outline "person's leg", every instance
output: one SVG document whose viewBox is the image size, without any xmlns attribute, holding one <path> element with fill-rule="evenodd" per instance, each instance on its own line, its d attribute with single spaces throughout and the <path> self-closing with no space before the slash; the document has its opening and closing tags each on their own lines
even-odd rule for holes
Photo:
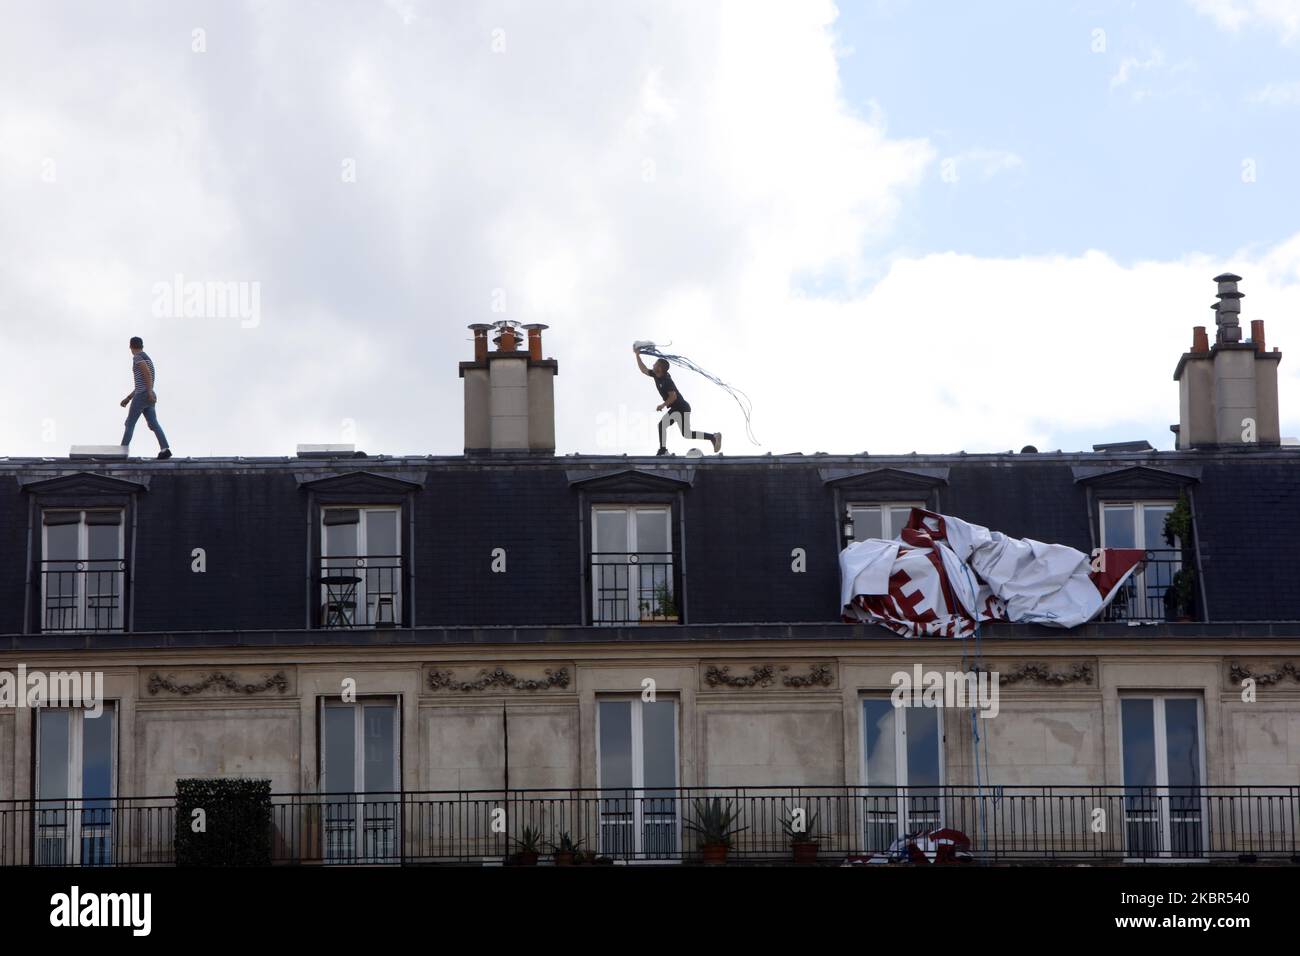
<svg viewBox="0 0 1300 956">
<path fill-rule="evenodd" d="M 129 447 L 133 434 L 136 423 L 141 414 L 143 406 L 141 400 L 143 396 L 137 393 L 132 399 L 128 408 L 128 416 L 125 422 L 125 430 L 120 444 L 124 447 Z"/>
<path fill-rule="evenodd" d="M 685 438 L 692 440 L 698 440 L 713 441 L 713 433 L 701 432 L 691 430 L 690 417 L 690 411 L 682 413 L 681 422 L 681 427 Z"/>
<path fill-rule="evenodd" d="M 671 409 L 666 411 L 660 420 L 658 425 L 659 437 L 659 449 L 658 454 L 666 454 L 666 437 L 668 427 L 675 414 Z"/>
<path fill-rule="evenodd" d="M 155 405 L 146 402 L 143 408 L 143 415 L 150 430 L 154 432 L 159 444 L 160 450 L 166 450 L 169 446 L 165 435 L 157 419 Z"/>
</svg>

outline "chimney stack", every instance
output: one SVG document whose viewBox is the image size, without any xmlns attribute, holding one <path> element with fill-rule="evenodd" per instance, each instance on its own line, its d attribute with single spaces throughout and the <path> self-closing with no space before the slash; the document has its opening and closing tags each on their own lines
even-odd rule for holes
<svg viewBox="0 0 1300 956">
<path fill-rule="evenodd" d="M 479 323 L 468 326 L 474 333 L 474 361 L 459 363 L 459 374 L 464 380 L 464 449 L 466 454 L 554 454 L 555 444 L 553 379 L 558 372 L 558 362 L 543 358 L 541 332 L 548 326 L 540 324 L 522 325 L 505 319 L 490 325 Z M 523 339 L 519 328 L 527 329 L 528 351 L 518 348 Z M 494 327 L 497 331 L 491 342 L 497 349 L 489 351 L 488 332 Z"/>
<path fill-rule="evenodd" d="M 1181 357 L 1174 375 L 1180 391 L 1180 422 L 1175 429 L 1178 449 L 1263 446 L 1280 445 L 1280 427 L 1277 388 L 1277 371 L 1281 352 L 1265 352 L 1263 320 L 1251 321 L 1251 341 L 1242 342 L 1240 320 L 1242 293 L 1237 289 L 1242 277 L 1226 272 L 1216 277 L 1219 301 L 1214 304 L 1216 331 L 1214 346 L 1209 347 L 1205 327 L 1195 326 L 1192 349 Z"/>
</svg>

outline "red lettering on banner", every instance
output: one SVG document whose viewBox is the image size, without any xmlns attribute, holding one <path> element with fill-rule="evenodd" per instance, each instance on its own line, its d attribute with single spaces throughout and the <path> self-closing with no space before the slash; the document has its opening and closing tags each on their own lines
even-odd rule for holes
<svg viewBox="0 0 1300 956">
<path fill-rule="evenodd" d="M 917 611 L 918 606 L 925 600 L 924 592 L 919 589 L 909 594 L 903 593 L 903 586 L 912 582 L 911 577 L 902 569 L 889 576 L 889 595 L 899 605 L 901 618 L 921 622 L 937 621 L 938 615 L 931 609 Z"/>
</svg>

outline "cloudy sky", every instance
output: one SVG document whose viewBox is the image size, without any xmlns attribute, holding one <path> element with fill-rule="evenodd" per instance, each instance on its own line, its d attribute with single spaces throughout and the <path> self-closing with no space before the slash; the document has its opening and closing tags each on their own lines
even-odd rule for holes
<svg viewBox="0 0 1300 956">
<path fill-rule="evenodd" d="M 1213 275 L 1229 269 L 1245 276 L 1243 320 L 1266 319 L 1269 345 L 1280 345 L 1283 435 L 1300 435 L 1300 318 L 1300 3 L 1295 0 L 1124 2 L 688 2 L 73 2 L 5 3 L 0 42 L 0 344 L 8 360 L 1 388 L 0 455 L 65 455 L 71 444 L 116 443 L 131 382 L 126 339 L 138 333 L 158 366 L 159 415 L 178 456 L 292 454 L 297 442 L 350 442 L 373 454 L 458 454 L 462 446 L 461 362 L 473 353 L 466 325 L 504 318 L 549 323 L 545 351 L 556 360 L 559 452 L 653 453 L 656 392 L 633 368 L 633 339 L 663 341 L 751 395 L 759 447 L 747 443 L 739 411 L 723 391 L 685 372 L 676 376 L 699 428 L 724 430 L 724 453 L 1087 449 L 1093 442 L 1142 439 L 1170 448 L 1178 401 L 1172 371 L 1196 324 L 1212 324 Z M 177 282 L 238 283 L 244 311 L 194 316 L 162 293 Z M 155 451 L 142 422 L 132 451 Z"/>
</svg>

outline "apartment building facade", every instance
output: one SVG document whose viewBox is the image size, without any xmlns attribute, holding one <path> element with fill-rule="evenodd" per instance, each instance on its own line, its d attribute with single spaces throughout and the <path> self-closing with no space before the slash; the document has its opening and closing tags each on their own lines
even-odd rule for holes
<svg viewBox="0 0 1300 956">
<path fill-rule="evenodd" d="M 276 863 L 502 862 L 533 829 L 549 844 L 566 834 L 606 860 L 671 863 L 700 859 L 699 818 L 714 797 L 736 816 L 732 860 L 788 860 L 793 810 L 809 818 L 823 863 L 871 857 L 905 834 L 948 827 L 967 834 L 976 860 L 998 861 L 1293 860 L 1300 851 L 1300 580 L 1300 449 L 1280 443 L 1275 405 L 1255 403 L 1252 440 L 1201 442 L 1202 409 L 1222 387 L 1197 343 L 1178 365 L 1210 374 L 1184 390 L 1178 451 L 1118 448 L 1082 453 L 644 458 L 554 454 L 553 361 L 541 359 L 540 326 L 491 350 L 481 325 L 474 362 L 465 362 L 466 455 L 392 458 L 324 448 L 285 458 L 136 460 L 105 457 L 0 460 L 0 670 L 15 693 L 0 711 L 0 865 L 172 863 L 177 779 L 238 777 L 270 780 Z M 1010 534 L 1074 546 L 1142 548 L 1148 560 L 1098 620 L 1068 631 L 1011 622 L 986 625 L 977 640 L 913 639 L 841 619 L 837 553 L 854 539 L 895 536 L 913 507 L 949 514 Z M 983 674 L 996 690 L 995 706 L 895 706 L 900 676 Z M 24 704 L 32 675 L 103 675 L 98 707 Z M 1236 340 L 1224 351 L 1239 382 L 1243 355 L 1277 374 L 1260 332 L 1253 352 Z"/>
</svg>

